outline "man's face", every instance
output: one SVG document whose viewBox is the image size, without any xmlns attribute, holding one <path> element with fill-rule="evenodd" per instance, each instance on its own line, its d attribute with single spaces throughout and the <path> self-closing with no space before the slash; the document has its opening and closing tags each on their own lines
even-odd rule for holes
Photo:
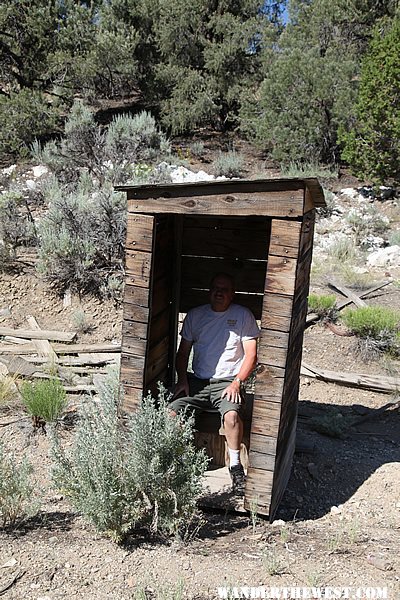
<svg viewBox="0 0 400 600">
<path fill-rule="evenodd" d="M 234 295 L 234 290 L 230 279 L 222 276 L 217 276 L 213 281 L 211 285 L 210 292 L 210 302 L 212 310 L 219 312 L 226 311 L 232 302 Z"/>
</svg>

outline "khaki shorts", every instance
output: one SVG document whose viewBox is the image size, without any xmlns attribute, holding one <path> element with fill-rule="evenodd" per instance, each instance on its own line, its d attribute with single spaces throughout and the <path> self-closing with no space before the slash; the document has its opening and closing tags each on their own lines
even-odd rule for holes
<svg viewBox="0 0 400 600">
<path fill-rule="evenodd" d="M 216 410 L 220 413 L 222 422 L 226 413 L 233 410 L 242 416 L 244 400 L 244 394 L 242 394 L 242 404 L 233 403 L 226 399 L 221 397 L 222 393 L 232 382 L 234 378 L 216 379 L 198 379 L 194 375 L 188 374 L 189 388 L 189 396 L 180 397 L 174 400 L 169 404 L 169 408 L 177 413 L 181 412 L 186 409 L 199 413 L 205 411 Z"/>
</svg>

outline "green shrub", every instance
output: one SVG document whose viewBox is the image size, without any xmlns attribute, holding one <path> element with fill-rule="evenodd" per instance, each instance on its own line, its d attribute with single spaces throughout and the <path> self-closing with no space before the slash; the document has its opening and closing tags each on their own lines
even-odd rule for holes
<svg viewBox="0 0 400 600">
<path fill-rule="evenodd" d="M 380 184 L 392 179 L 400 182 L 400 116 L 395 107 L 400 103 L 400 86 L 398 74 L 400 67 L 400 16 L 391 19 L 379 20 L 375 26 L 369 48 L 362 62 L 358 97 L 355 106 L 355 117 L 349 124 L 348 128 L 341 127 L 339 131 L 340 140 L 343 146 L 342 158 L 349 163 L 355 173 L 362 178 L 367 177 Z"/>
<path fill-rule="evenodd" d="M 288 165 L 283 164 L 281 167 L 281 173 L 282 177 L 297 178 L 309 178 L 314 177 L 324 179 L 333 178 L 337 178 L 338 170 L 335 166 L 323 165 L 316 162 L 306 162 L 300 163 L 291 161 Z"/>
<path fill-rule="evenodd" d="M 241 154 L 233 150 L 228 152 L 220 152 L 218 157 L 214 162 L 214 169 L 217 176 L 234 177 L 239 177 L 243 174 L 244 168 L 244 156 Z"/>
<path fill-rule="evenodd" d="M 382 352 L 387 352 L 397 356 L 400 351 L 400 312 L 389 308 L 368 306 L 347 310 L 342 317 L 344 323 L 352 332 L 363 340 L 367 342 L 367 346 L 371 351 Z"/>
<path fill-rule="evenodd" d="M 368 235 L 379 235 L 385 233 L 389 227 L 389 219 L 384 215 L 373 205 L 363 205 L 358 208 L 351 209 L 346 216 L 346 220 L 352 228 L 355 235 L 357 244 L 361 243 Z"/>
<path fill-rule="evenodd" d="M 29 146 L 35 138 L 55 131 L 59 116 L 56 111 L 44 98 L 43 94 L 38 91 L 30 89 L 22 89 L 17 93 L 13 93 L 8 97 L 4 95 L 0 95 L 0 121 L 2 125 L 0 129 L 0 155 L 6 155 L 11 154 L 16 156 L 25 157 L 29 156 Z"/>
<path fill-rule="evenodd" d="M 191 155 L 197 158 L 201 158 L 204 157 L 205 151 L 205 146 L 203 142 L 201 141 L 196 141 L 191 143 L 189 148 L 190 150 Z"/>
<path fill-rule="evenodd" d="M 103 131 L 97 123 L 91 110 L 80 101 L 75 101 L 65 125 L 64 136 L 61 141 L 52 141 L 42 146 L 36 142 L 32 147 L 33 157 L 39 162 L 48 166 L 61 181 L 76 181 L 81 178 L 82 172 L 87 172 L 101 184 L 108 180 L 114 184 L 118 183 L 122 184 L 129 180 L 135 179 L 134 163 L 159 159 L 170 152 L 169 142 L 157 126 L 154 118 L 148 113 L 142 112 L 134 116 L 118 115 L 114 117 L 107 129 Z M 150 167 L 148 177 L 154 169 Z"/>
<path fill-rule="evenodd" d="M 336 409 L 329 407 L 322 416 L 317 416 L 312 418 L 310 424 L 313 430 L 333 438 L 344 438 L 347 432 L 352 423 L 352 420 L 344 417 L 341 412 Z"/>
<path fill-rule="evenodd" d="M 341 264 L 348 262 L 355 261 L 357 257 L 357 252 L 354 241 L 348 236 L 337 237 L 337 238 L 329 247 L 327 250 L 328 255 L 337 262 Z"/>
<path fill-rule="evenodd" d="M 54 479 L 57 485 L 81 514 L 94 524 L 97 530 L 105 533 L 115 540 L 120 541 L 137 525 L 146 525 L 154 532 L 175 533 L 188 524 L 194 515 L 196 502 L 201 490 L 201 478 L 207 463 L 204 454 L 196 451 L 193 445 L 193 421 L 170 418 L 163 391 L 161 390 L 158 405 L 151 397 L 147 397 L 138 411 L 129 417 L 124 428 L 119 419 L 118 380 L 117 373 L 111 371 L 98 390 L 98 399 L 94 398 L 83 405 L 72 451 L 65 453 L 57 437 L 53 432 Z"/>
<path fill-rule="evenodd" d="M 39 250 L 39 258 L 38 269 L 57 291 L 63 293 L 68 288 L 81 292 L 89 292 L 103 296 L 111 295 L 112 291 L 106 284 L 110 276 L 122 271 L 126 225 L 126 205 L 124 194 L 114 192 L 110 183 L 99 189 L 88 187 L 84 177 L 83 182 L 74 193 L 55 182 L 45 190 L 45 198 L 51 204 L 47 214 L 38 224 Z"/>
<path fill-rule="evenodd" d="M 62 385 L 59 380 L 53 378 L 51 379 L 39 380 L 33 383 L 29 382 L 24 382 L 20 389 L 23 403 L 27 411 L 33 418 L 35 427 L 44 423 L 53 422 L 58 419 L 65 408 L 67 403 L 66 393 Z"/>
<path fill-rule="evenodd" d="M 31 465 L 25 458 L 18 464 L 13 454 L 6 454 L 4 447 L 0 440 L 0 519 L 2 527 L 13 527 L 17 525 L 27 518 L 34 515 L 37 511 L 37 506 L 32 498 L 34 486 L 31 480 L 33 469 Z"/>
<path fill-rule="evenodd" d="M 308 312 L 312 312 L 317 314 L 321 317 L 328 318 L 332 321 L 335 316 L 336 297 L 333 295 L 326 295 L 310 294 L 308 298 Z"/>
</svg>

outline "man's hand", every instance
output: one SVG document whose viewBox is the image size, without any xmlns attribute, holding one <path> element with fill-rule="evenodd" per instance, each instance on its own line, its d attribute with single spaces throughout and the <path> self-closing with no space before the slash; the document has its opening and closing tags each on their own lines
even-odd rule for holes
<svg viewBox="0 0 400 600">
<path fill-rule="evenodd" d="M 229 401 L 236 404 L 241 404 L 242 402 L 242 398 L 240 392 L 240 383 L 236 381 L 233 381 L 228 387 L 223 390 L 221 397 L 225 398 Z"/>
<path fill-rule="evenodd" d="M 187 380 L 181 380 L 183 381 L 178 381 L 175 387 L 174 393 L 172 398 L 173 400 L 177 398 L 182 395 L 185 396 L 189 396 L 189 384 Z"/>
</svg>

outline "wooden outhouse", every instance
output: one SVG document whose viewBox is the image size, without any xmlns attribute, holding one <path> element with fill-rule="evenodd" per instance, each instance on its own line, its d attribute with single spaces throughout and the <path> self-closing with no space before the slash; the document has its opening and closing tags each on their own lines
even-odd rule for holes
<svg viewBox="0 0 400 600">
<path fill-rule="evenodd" d="M 235 301 L 250 308 L 260 323 L 262 331 L 258 351 L 258 368 L 255 383 L 253 405 L 248 424 L 248 469 L 244 507 L 257 506 L 258 513 L 273 518 L 289 478 L 295 445 L 300 366 L 306 313 L 313 239 L 315 208 L 325 205 L 322 189 L 316 179 L 265 179 L 261 180 L 231 180 L 184 184 L 125 186 L 116 188 L 127 193 L 128 206 L 126 250 L 126 274 L 122 342 L 121 376 L 126 410 L 133 410 L 139 405 L 142 395 L 148 391 L 156 392 L 158 380 L 168 388 L 173 387 L 179 314 L 208 301 L 208 289 L 211 277 L 220 271 L 232 274 L 237 285 Z"/>
</svg>

